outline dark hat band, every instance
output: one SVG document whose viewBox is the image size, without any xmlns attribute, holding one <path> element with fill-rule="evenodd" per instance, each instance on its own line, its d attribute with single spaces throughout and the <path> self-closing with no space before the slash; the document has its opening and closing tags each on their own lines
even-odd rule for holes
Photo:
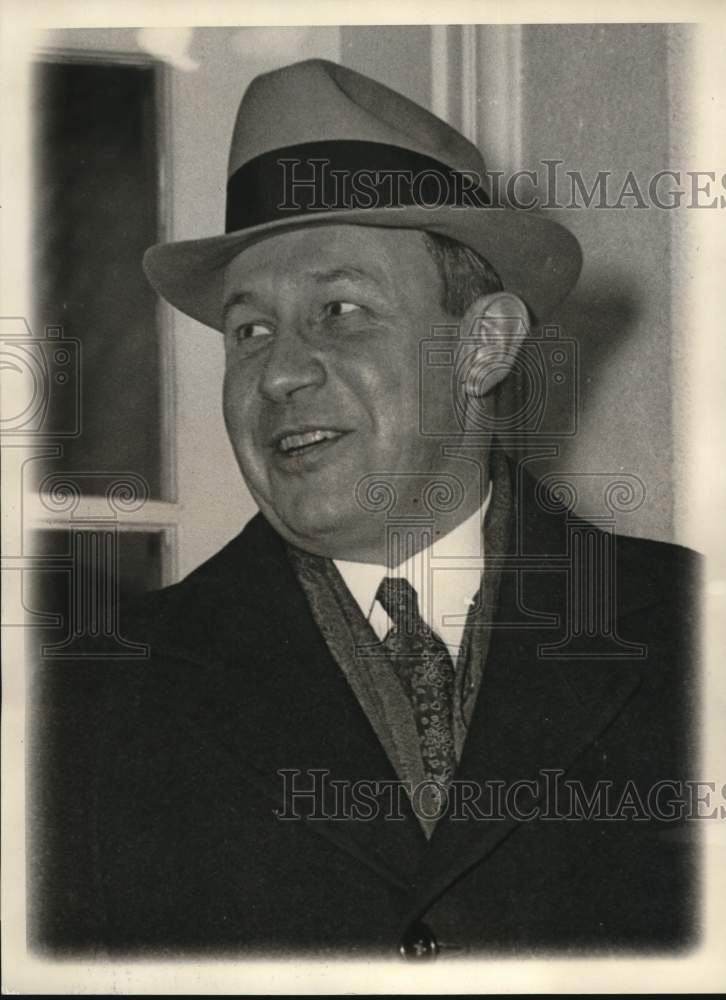
<svg viewBox="0 0 726 1000">
<path fill-rule="evenodd" d="M 254 158 L 239 168 L 228 180 L 225 231 L 229 233 L 268 223 L 318 212 L 376 209 L 459 207 L 489 207 L 491 201 L 477 173 L 458 171 L 438 160 L 405 148 L 380 143 L 344 140 L 300 144 L 274 150 Z"/>
</svg>

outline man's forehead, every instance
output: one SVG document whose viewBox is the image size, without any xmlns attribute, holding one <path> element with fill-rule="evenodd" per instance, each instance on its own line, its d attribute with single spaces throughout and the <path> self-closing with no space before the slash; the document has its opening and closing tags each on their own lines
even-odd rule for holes
<svg viewBox="0 0 726 1000">
<path fill-rule="evenodd" d="M 246 283 L 289 277 L 319 283 L 340 280 L 389 283 L 392 269 L 399 271 L 420 268 L 422 259 L 426 256 L 422 236 L 419 231 L 348 225 L 305 228 L 270 237 L 243 250 L 228 264 L 225 273 L 225 291 Z"/>
</svg>

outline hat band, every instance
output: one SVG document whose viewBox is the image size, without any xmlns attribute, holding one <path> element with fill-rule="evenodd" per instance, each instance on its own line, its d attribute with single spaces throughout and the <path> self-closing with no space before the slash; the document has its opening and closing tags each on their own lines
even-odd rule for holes
<svg viewBox="0 0 726 1000">
<path fill-rule="evenodd" d="M 229 233 L 271 222 L 319 212 L 383 209 L 458 207 L 487 207 L 492 203 L 477 173 L 458 171 L 432 157 L 400 147 L 374 142 L 334 140 L 293 145 L 264 153 L 241 166 L 228 180 L 225 232 Z"/>
</svg>

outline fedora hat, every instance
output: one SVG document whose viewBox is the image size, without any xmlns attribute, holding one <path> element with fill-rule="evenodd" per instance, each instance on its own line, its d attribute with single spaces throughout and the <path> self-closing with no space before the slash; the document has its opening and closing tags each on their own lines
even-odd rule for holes
<svg viewBox="0 0 726 1000">
<path fill-rule="evenodd" d="M 237 254 L 258 241 L 295 228 L 336 223 L 425 230 L 457 240 L 486 258 L 499 274 L 505 289 L 521 296 L 536 322 L 541 322 L 575 285 L 582 263 L 579 243 L 567 229 L 542 215 L 493 204 L 481 152 L 459 132 L 411 100 L 364 75 L 329 61 L 313 58 L 255 77 L 242 98 L 233 132 L 228 167 L 225 233 L 205 238 L 158 244 L 146 250 L 143 267 L 155 291 L 183 312 L 213 328 L 222 329 L 222 288 L 224 268 Z"/>
</svg>

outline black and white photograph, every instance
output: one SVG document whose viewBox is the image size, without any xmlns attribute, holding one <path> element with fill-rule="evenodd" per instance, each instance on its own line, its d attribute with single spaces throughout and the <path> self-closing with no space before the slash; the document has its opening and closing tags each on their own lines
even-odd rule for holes
<svg viewBox="0 0 726 1000">
<path fill-rule="evenodd" d="M 2 46 L 8 95 L 2 129 L 12 151 L 3 168 L 2 405 L 3 523 L 3 990 L 21 993 L 440 992 L 717 992 L 725 986 L 726 750 L 723 737 L 724 499 L 723 326 L 726 22 L 716 5 L 601 9 L 472 3 L 360 12 L 341 2 L 303 10 L 223 3 L 151 4 L 142 9 L 7 4 Z"/>
</svg>

